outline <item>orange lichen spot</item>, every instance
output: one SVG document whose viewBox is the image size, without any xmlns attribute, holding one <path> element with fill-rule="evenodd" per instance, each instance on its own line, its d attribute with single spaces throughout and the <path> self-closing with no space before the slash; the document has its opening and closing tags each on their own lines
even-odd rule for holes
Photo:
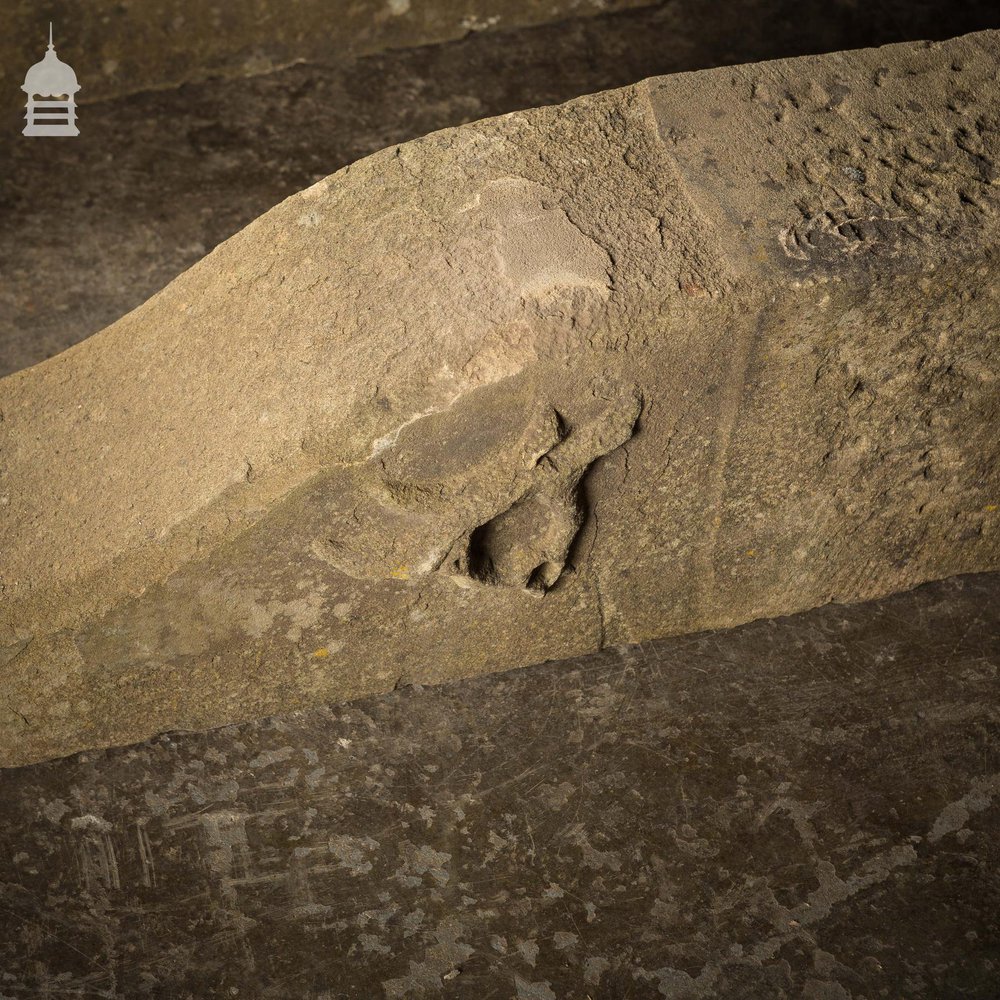
<svg viewBox="0 0 1000 1000">
<path fill-rule="evenodd" d="M 989 513 L 994 512 L 998 510 L 998 504 L 987 504 L 983 509 L 984 511 Z"/>
<path fill-rule="evenodd" d="M 324 647 L 320 647 L 313 652 L 313 657 L 318 658 L 325 658 L 329 656 L 329 652 L 328 648 Z"/>
<path fill-rule="evenodd" d="M 753 548 L 751 548 L 746 550 L 746 554 L 747 556 L 752 557 L 756 555 L 756 550 Z"/>
<path fill-rule="evenodd" d="M 395 579 L 404 580 L 409 580 L 409 571 L 407 565 L 400 565 L 390 572 L 390 576 Z"/>
</svg>

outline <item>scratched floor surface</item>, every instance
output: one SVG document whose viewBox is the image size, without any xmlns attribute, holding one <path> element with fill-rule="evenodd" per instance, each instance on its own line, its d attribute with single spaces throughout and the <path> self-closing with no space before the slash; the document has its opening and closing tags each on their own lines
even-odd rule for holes
<svg viewBox="0 0 1000 1000">
<path fill-rule="evenodd" d="M 1000 990 L 1000 701 L 1000 574 L 955 579 L 868 605 L 825 609 L 728 631 L 671 639 L 432 689 L 409 688 L 354 704 L 201 734 L 172 734 L 141 745 L 0 772 L 0 998 L 299 998 L 383 997 L 565 998 L 995 998 Z"/>
</svg>

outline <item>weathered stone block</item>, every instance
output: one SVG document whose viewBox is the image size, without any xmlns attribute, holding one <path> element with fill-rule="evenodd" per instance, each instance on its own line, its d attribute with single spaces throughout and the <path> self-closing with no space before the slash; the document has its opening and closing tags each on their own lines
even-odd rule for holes
<svg viewBox="0 0 1000 1000">
<path fill-rule="evenodd" d="M 203 728 L 306 704 L 582 653 L 603 646 L 882 595 L 928 579 L 1000 566 L 1000 307 L 997 274 L 1000 33 L 986 32 L 939 44 L 917 44 L 686 74 L 434 134 L 356 163 L 271 210 L 117 324 L 52 360 L 2 380 L 2 762 L 17 763 L 175 728 Z"/>
</svg>

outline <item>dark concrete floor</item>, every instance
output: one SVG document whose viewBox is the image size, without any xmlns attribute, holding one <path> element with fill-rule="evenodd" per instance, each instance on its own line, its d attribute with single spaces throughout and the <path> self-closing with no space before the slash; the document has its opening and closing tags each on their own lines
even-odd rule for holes
<svg viewBox="0 0 1000 1000">
<path fill-rule="evenodd" d="M 609 998 L 996 998 L 1000 991 L 1000 574 L 955 579 L 866 605 L 837 606 L 728 631 L 674 638 L 437 688 L 410 688 L 340 707 L 201 734 L 174 734 L 140 745 L 0 772 L 0 997 L 314 998 L 372 997 Z"/>
<path fill-rule="evenodd" d="M 475 33 L 455 43 L 391 52 L 346 64 L 300 66 L 254 79 L 219 81 L 81 107 L 79 137 L 71 140 L 26 139 L 19 118 L 7 119 L 0 130 L 0 375 L 31 365 L 96 332 L 142 302 L 219 243 L 285 197 L 371 151 L 441 128 L 520 108 L 564 101 L 588 92 L 626 85 L 651 75 L 918 38 L 942 38 L 985 27 L 1000 27 L 997 0 L 667 0 L 658 7 L 504 33 Z"/>
</svg>

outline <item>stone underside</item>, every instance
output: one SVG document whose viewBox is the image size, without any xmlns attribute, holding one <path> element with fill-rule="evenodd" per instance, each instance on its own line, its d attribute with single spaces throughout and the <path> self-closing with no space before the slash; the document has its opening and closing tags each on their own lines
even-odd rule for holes
<svg viewBox="0 0 1000 1000">
<path fill-rule="evenodd" d="M 877 596 L 933 578 L 1000 565 L 1000 304 L 997 283 L 999 34 L 986 32 L 939 44 L 912 44 L 652 79 L 628 88 L 433 134 L 357 162 L 271 210 L 117 324 L 59 357 L 0 381 L 1 465 L 0 762 L 10 764 L 141 738 L 168 728 L 203 728 L 305 705 L 588 652 L 601 647 Z"/>
<path fill-rule="evenodd" d="M 612 649 L 587 657 L 429 688 L 409 688 L 345 705 L 202 733 L 172 734 L 138 745 L 0 772 L 0 994 L 13 997 L 82 996 L 328 1000 L 332 997 L 695 1000 L 907 998 L 994 1000 L 1000 958 L 1000 573 L 954 579 L 864 605 L 830 606 L 780 620 Z"/>
</svg>

